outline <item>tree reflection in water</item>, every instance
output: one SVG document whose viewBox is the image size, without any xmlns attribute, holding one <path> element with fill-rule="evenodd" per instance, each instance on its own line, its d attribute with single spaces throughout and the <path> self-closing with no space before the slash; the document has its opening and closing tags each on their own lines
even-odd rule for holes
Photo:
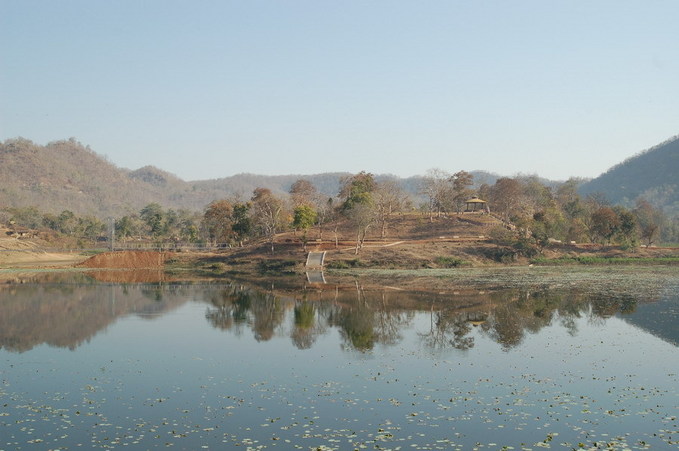
<svg viewBox="0 0 679 451">
<path fill-rule="evenodd" d="M 394 346 L 402 340 L 402 330 L 412 326 L 417 313 L 428 312 L 430 316 L 430 330 L 418 333 L 424 345 L 432 349 L 450 348 L 464 351 L 474 347 L 475 331 L 495 341 L 506 351 L 519 345 L 527 333 L 533 334 L 556 321 L 572 335 L 577 335 L 576 319 L 586 315 L 592 321 L 602 321 L 616 313 L 629 313 L 634 311 L 637 301 L 630 295 L 609 296 L 595 296 L 579 293 L 575 290 L 525 290 L 517 289 L 482 292 L 471 290 L 465 293 L 435 293 L 420 291 L 398 291 L 388 288 L 365 288 L 357 284 L 353 288 L 349 286 L 324 287 L 334 295 L 329 299 L 309 300 L 309 292 L 303 289 L 278 292 L 239 285 L 233 285 L 210 298 L 211 306 L 205 316 L 215 328 L 242 333 L 244 327 L 250 328 L 257 342 L 270 340 L 276 333 L 287 334 L 298 349 L 310 349 L 320 336 L 334 328 L 339 332 L 345 349 L 366 352 L 372 351 L 376 345 Z"/>
<path fill-rule="evenodd" d="M 424 346 L 433 349 L 471 350 L 479 336 L 490 338 L 507 351 L 522 343 L 525 334 L 532 334 L 557 323 L 573 336 L 577 335 L 577 318 L 586 317 L 591 324 L 603 324 L 611 315 L 633 313 L 640 302 L 645 304 L 659 300 L 669 292 L 658 283 L 656 291 L 646 289 L 636 292 L 603 289 L 599 292 L 579 291 L 571 286 L 566 289 L 498 289 L 483 291 L 471 288 L 459 291 L 408 290 L 391 287 L 372 287 L 359 284 L 290 286 L 277 289 L 271 285 L 264 289 L 243 282 L 193 283 L 162 282 L 137 284 L 108 282 L 95 283 L 80 274 L 77 278 L 63 281 L 49 275 L 45 281 L 30 279 L 28 283 L 10 283 L 0 286 L 0 347 L 14 351 L 22 352 L 42 343 L 74 349 L 122 316 L 134 314 L 146 319 L 151 319 L 176 308 L 191 299 L 209 303 L 204 316 L 212 327 L 240 336 L 251 331 L 254 340 L 265 342 L 276 336 L 289 338 L 296 349 L 312 348 L 320 337 L 334 329 L 341 336 L 343 349 L 370 352 L 378 345 L 391 346 L 400 344 L 405 329 L 415 327 Z M 659 333 L 676 343 L 672 320 L 652 321 Z M 428 316 L 428 326 L 421 320 Z"/>
<path fill-rule="evenodd" d="M 294 345 L 299 349 L 310 349 L 315 342 L 318 336 L 322 334 L 324 330 L 316 316 L 316 303 L 309 301 L 300 301 L 295 304 L 294 311 L 294 327 L 291 334 L 291 338 Z"/>
</svg>

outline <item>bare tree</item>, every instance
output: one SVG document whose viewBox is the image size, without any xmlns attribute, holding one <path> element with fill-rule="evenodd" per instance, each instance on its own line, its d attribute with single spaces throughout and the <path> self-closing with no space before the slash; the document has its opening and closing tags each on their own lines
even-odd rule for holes
<svg viewBox="0 0 679 451">
<path fill-rule="evenodd" d="M 401 188 L 396 181 L 391 180 L 387 180 L 377 184 L 377 188 L 373 194 L 375 204 L 377 220 L 380 227 L 380 235 L 383 240 L 386 235 L 386 225 L 389 218 L 395 212 L 401 211 L 407 200 L 407 194 Z"/>
<path fill-rule="evenodd" d="M 319 194 L 315 186 L 310 181 L 303 179 L 299 179 L 293 183 L 290 188 L 289 193 L 291 197 L 293 208 L 299 207 L 301 205 L 314 205 L 318 203 Z"/>
<path fill-rule="evenodd" d="M 452 201 L 452 186 L 450 182 L 451 175 L 440 169 L 434 168 L 427 171 L 421 186 L 420 193 L 425 194 L 428 199 L 428 208 L 431 222 L 435 211 L 440 218 L 441 213 L 446 210 L 447 205 Z"/>
<path fill-rule="evenodd" d="M 271 251 L 272 255 L 274 252 L 274 240 L 276 234 L 283 224 L 284 210 L 285 205 L 282 199 L 272 194 L 271 190 L 264 188 L 257 188 L 253 191 L 252 204 L 252 211 L 254 222 L 261 234 L 269 239 Z"/>
<path fill-rule="evenodd" d="M 643 198 L 639 198 L 636 203 L 636 207 L 634 211 L 637 221 L 641 237 L 646 243 L 649 246 L 653 244 L 660 234 L 661 227 L 665 221 L 665 217 L 662 211 L 656 208 Z"/>
<path fill-rule="evenodd" d="M 499 213 L 504 221 L 509 223 L 511 216 L 517 213 L 521 202 L 522 190 L 521 184 L 518 180 L 510 178 L 499 178 L 496 182 L 489 190 L 490 200 L 493 210 Z"/>
<path fill-rule="evenodd" d="M 232 223 L 233 205 L 228 200 L 225 199 L 213 202 L 207 207 L 203 217 L 202 224 L 207 233 L 208 237 L 213 244 L 228 242 L 233 234 Z"/>
</svg>

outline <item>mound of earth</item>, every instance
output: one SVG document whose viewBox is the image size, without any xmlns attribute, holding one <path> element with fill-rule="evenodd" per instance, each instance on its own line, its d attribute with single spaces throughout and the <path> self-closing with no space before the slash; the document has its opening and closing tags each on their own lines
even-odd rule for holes
<svg viewBox="0 0 679 451">
<path fill-rule="evenodd" d="M 118 252 L 108 252 L 96 255 L 88 259 L 79 266 L 89 268 L 104 268 L 127 269 L 139 269 L 162 268 L 169 257 L 173 254 L 169 252 L 143 251 L 120 251 Z"/>
</svg>

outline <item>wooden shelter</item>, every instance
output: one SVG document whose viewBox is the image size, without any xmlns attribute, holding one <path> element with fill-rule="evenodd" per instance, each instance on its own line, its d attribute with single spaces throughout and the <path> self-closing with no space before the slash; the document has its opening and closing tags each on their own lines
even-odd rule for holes
<svg viewBox="0 0 679 451">
<path fill-rule="evenodd" d="M 475 196 L 466 201 L 465 212 L 490 212 L 486 201 L 481 199 Z"/>
</svg>

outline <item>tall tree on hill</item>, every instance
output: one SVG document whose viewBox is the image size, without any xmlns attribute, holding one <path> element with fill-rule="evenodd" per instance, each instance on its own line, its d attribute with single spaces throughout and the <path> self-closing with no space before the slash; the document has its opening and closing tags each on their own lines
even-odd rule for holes
<svg viewBox="0 0 679 451">
<path fill-rule="evenodd" d="M 248 202 L 237 202 L 233 205 L 232 222 L 231 227 L 235 237 L 241 247 L 243 246 L 243 242 L 251 235 L 253 226 L 250 212 L 252 204 Z"/>
<path fill-rule="evenodd" d="M 420 188 L 420 193 L 425 194 L 428 199 L 428 209 L 431 223 L 433 220 L 434 211 L 439 218 L 442 212 L 446 211 L 448 205 L 452 202 L 453 194 L 451 181 L 451 175 L 447 172 L 437 168 L 433 168 L 428 170 L 425 176 L 422 180 L 422 184 Z"/>
<path fill-rule="evenodd" d="M 637 244 L 637 229 L 638 227 L 635 215 L 630 211 L 624 207 L 619 205 L 614 207 L 614 210 L 618 218 L 619 224 L 615 236 L 618 243 L 627 246 L 633 246 Z"/>
<path fill-rule="evenodd" d="M 333 221 L 336 217 L 337 212 L 334 206 L 334 201 L 332 197 L 328 198 L 324 198 L 319 196 L 319 201 L 316 212 L 317 216 L 317 222 L 319 229 L 319 239 L 322 240 L 323 238 L 323 232 L 325 224 Z M 337 244 L 337 235 L 336 237 L 336 246 Z"/>
<path fill-rule="evenodd" d="M 453 198 L 453 202 L 455 209 L 458 214 L 465 208 L 466 202 L 474 193 L 471 187 L 473 184 L 473 174 L 463 171 L 459 171 L 451 176 Z"/>
<path fill-rule="evenodd" d="M 391 215 L 402 210 L 406 203 L 407 199 L 407 195 L 395 181 L 391 180 L 388 180 L 378 183 L 376 188 L 373 194 L 376 211 L 377 220 L 380 227 L 380 235 L 383 240 L 386 235 L 386 228 L 387 222 Z"/>
<path fill-rule="evenodd" d="M 208 205 L 203 216 L 202 225 L 207 234 L 208 238 L 213 244 L 229 242 L 234 233 L 232 228 L 233 224 L 232 216 L 234 208 L 230 201 L 224 199 L 215 201 Z"/>
<path fill-rule="evenodd" d="M 255 225 L 261 235 L 269 238 L 271 253 L 274 254 L 274 242 L 276 233 L 284 226 L 284 209 L 285 205 L 283 200 L 273 194 L 270 189 L 262 188 L 257 188 L 253 191 L 252 202 L 252 212 Z"/>
<path fill-rule="evenodd" d="M 649 247 L 657 240 L 660 235 L 661 229 L 666 220 L 665 216 L 661 210 L 656 208 L 643 198 L 639 198 L 636 203 L 636 207 L 634 210 L 641 237 Z"/>
<path fill-rule="evenodd" d="M 301 205 L 315 205 L 318 201 L 318 192 L 315 186 L 310 181 L 303 179 L 299 179 L 293 183 L 290 188 L 289 193 L 291 197 L 293 209 Z"/>
<path fill-rule="evenodd" d="M 343 200 L 341 207 L 342 214 L 356 227 L 356 243 L 355 254 L 359 253 L 363 246 L 369 227 L 374 224 L 376 217 L 376 213 L 374 195 L 377 185 L 372 174 L 363 171 L 358 174 L 343 179 L 340 191 L 340 199 Z"/>
<path fill-rule="evenodd" d="M 342 177 L 339 197 L 342 201 L 342 211 L 350 210 L 354 205 L 372 202 L 372 193 L 377 189 L 377 184 L 372 173 L 361 172 L 352 176 Z"/>
<path fill-rule="evenodd" d="M 302 238 L 303 248 L 306 252 L 306 248 L 308 240 L 307 235 L 309 228 L 311 228 L 316 221 L 318 215 L 311 205 L 302 204 L 294 208 L 293 221 L 293 227 L 297 230 L 302 230 Z"/>
<path fill-rule="evenodd" d="M 513 216 L 516 216 L 521 205 L 521 199 L 523 192 L 521 184 L 518 180 L 510 178 L 499 178 L 496 182 L 489 190 L 489 195 L 492 206 L 492 211 L 499 213 L 505 222 L 509 223 Z"/>
</svg>

